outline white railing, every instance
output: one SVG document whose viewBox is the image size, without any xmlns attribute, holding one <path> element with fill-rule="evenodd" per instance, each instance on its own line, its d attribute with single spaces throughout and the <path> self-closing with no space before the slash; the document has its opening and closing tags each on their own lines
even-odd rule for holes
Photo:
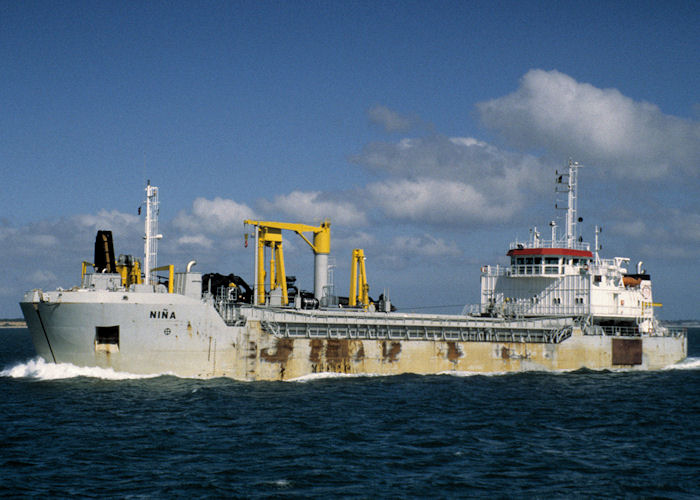
<svg viewBox="0 0 700 500">
<path fill-rule="evenodd" d="M 652 307 L 622 306 L 591 304 L 586 303 L 578 304 L 545 304 L 543 298 L 542 302 L 534 303 L 525 300 L 517 301 L 499 301 L 493 304 L 481 304 L 481 313 L 492 314 L 514 317 L 541 316 L 573 316 L 592 315 L 601 317 L 634 318 L 640 320 L 653 318 L 654 312 Z"/>
<path fill-rule="evenodd" d="M 578 250 L 590 251 L 590 244 L 586 242 L 581 242 L 575 241 L 569 244 L 564 240 L 548 240 L 538 239 L 536 240 L 531 240 L 527 242 L 516 241 L 509 244 L 509 250 L 540 248 L 564 248 Z"/>
<path fill-rule="evenodd" d="M 481 269 L 482 275 L 491 277 L 510 276 L 528 276 L 551 277 L 558 277 L 567 274 L 572 274 L 576 275 L 581 273 L 582 266 L 576 267 L 564 266 L 567 271 L 562 273 L 559 265 L 539 264 L 531 264 L 529 265 L 509 265 L 483 266 Z"/>
</svg>

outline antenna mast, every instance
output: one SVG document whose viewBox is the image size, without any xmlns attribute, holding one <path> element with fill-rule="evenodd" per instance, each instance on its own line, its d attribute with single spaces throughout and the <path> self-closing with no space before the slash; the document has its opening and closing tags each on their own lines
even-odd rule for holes
<svg viewBox="0 0 700 500">
<path fill-rule="evenodd" d="M 562 174 L 557 173 L 556 186 L 556 192 L 561 193 L 567 193 L 566 220 L 566 229 L 565 242 L 566 248 L 573 248 L 576 244 L 577 204 L 577 176 L 578 168 L 582 165 L 570 159 L 568 165 L 568 173 Z M 557 205 L 556 208 L 564 208 Z M 561 189 L 558 185 L 562 185 Z"/>
<path fill-rule="evenodd" d="M 149 179 L 146 189 L 146 206 L 144 260 L 144 284 L 148 285 L 151 284 L 151 270 L 157 267 L 157 241 L 162 238 L 162 234 L 158 234 L 158 216 L 159 212 L 158 191 L 158 187 L 151 186 Z"/>
</svg>

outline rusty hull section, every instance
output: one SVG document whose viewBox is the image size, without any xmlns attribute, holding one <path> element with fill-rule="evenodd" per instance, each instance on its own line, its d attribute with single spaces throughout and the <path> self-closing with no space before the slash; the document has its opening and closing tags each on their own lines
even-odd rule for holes
<svg viewBox="0 0 700 500">
<path fill-rule="evenodd" d="M 671 357 L 677 357 L 680 346 L 668 346 L 673 339 L 652 338 L 636 339 L 623 339 L 601 336 L 584 336 L 579 330 L 561 344 L 515 342 L 461 341 L 328 338 L 298 338 L 276 337 L 264 331 L 257 323 L 250 322 L 242 331 L 242 338 L 228 350 L 217 352 L 214 376 L 227 376 L 243 380 L 288 380 L 319 373 L 396 375 L 402 373 L 433 374 L 457 372 L 498 373 L 526 371 L 557 371 L 561 370 L 626 368 L 639 369 L 657 369 L 672 363 Z M 659 353 L 668 353 L 666 359 Z"/>
<path fill-rule="evenodd" d="M 612 365 L 642 365 L 642 339 L 612 339 Z"/>
<path fill-rule="evenodd" d="M 477 342 L 396 340 L 338 339 L 301 339 L 279 338 L 263 334 L 267 338 L 259 344 L 266 346 L 259 349 L 259 353 L 253 360 L 256 366 L 247 379 L 285 380 L 318 373 L 369 374 L 397 374 L 406 373 L 429 374 L 456 371 L 481 371 L 486 372 L 519 371 L 525 369 L 535 369 L 534 360 L 542 355 L 543 345 L 505 344 Z"/>
</svg>

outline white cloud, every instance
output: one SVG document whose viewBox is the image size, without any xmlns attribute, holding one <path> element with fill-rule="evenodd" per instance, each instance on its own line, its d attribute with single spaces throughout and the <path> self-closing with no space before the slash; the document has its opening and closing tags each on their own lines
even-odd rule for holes
<svg viewBox="0 0 700 500">
<path fill-rule="evenodd" d="M 319 223 L 328 218 L 334 223 L 346 226 L 355 226 L 367 224 L 365 213 L 351 202 L 341 199 L 332 199 L 329 195 L 316 191 L 310 192 L 294 191 L 286 195 L 277 196 L 273 201 L 262 201 L 261 206 L 266 212 L 281 213 L 294 218 L 296 222 L 311 224 Z"/>
<path fill-rule="evenodd" d="M 30 284 L 44 285 L 46 282 L 53 283 L 57 282 L 57 277 L 52 271 L 42 270 L 36 270 L 27 277 Z"/>
<path fill-rule="evenodd" d="M 222 234 L 230 235 L 231 233 L 240 234 L 244 232 L 242 220 L 256 218 L 253 210 L 246 205 L 238 203 L 232 200 L 218 197 L 212 200 L 199 197 L 193 202 L 192 211 L 188 213 L 183 211 L 178 214 L 173 223 L 177 229 L 197 234 L 204 233 L 223 235 Z"/>
<path fill-rule="evenodd" d="M 213 241 L 205 236 L 200 234 L 201 235 L 190 235 L 180 236 L 177 240 L 177 244 L 181 246 L 189 246 L 202 247 L 208 249 L 212 247 Z"/>
<path fill-rule="evenodd" d="M 550 173 L 550 167 L 545 167 L 538 159 L 531 155 L 508 152 L 471 137 L 449 137 L 432 135 L 419 138 L 406 138 L 394 143 L 379 142 L 370 144 L 358 155 L 353 158 L 354 162 L 364 165 L 380 173 L 400 178 L 428 177 L 437 179 L 458 180 L 491 188 L 498 182 L 501 190 L 507 178 L 517 174 L 520 187 L 529 189 L 540 184 L 535 177 L 543 172 Z"/>
<path fill-rule="evenodd" d="M 422 178 L 415 180 L 405 180 L 389 181 L 368 185 L 367 190 L 373 203 L 391 218 L 399 220 L 410 220 L 419 222 L 448 223 L 473 220 L 484 221 L 500 220 L 512 214 L 514 209 L 510 203 L 496 203 L 472 186 L 461 182 L 436 179 Z"/>
<path fill-rule="evenodd" d="M 620 177 L 629 176 L 641 179 L 660 177 L 674 171 L 696 174 L 700 156 L 700 122 L 663 114 L 656 105 L 632 100 L 615 89 L 600 89 L 586 83 L 580 83 L 568 76 L 557 71 L 531 70 L 524 76 L 518 89 L 513 94 L 477 104 L 483 123 L 499 131 L 514 144 L 529 149 L 543 147 L 561 158 L 571 156 L 592 166 L 601 167 Z"/>
<path fill-rule="evenodd" d="M 430 235 L 426 234 L 420 237 L 412 236 L 401 236 L 395 237 L 392 243 L 392 247 L 401 249 L 405 253 L 409 255 L 415 255 L 427 257 L 436 257 L 457 256 L 462 255 L 455 242 L 446 242 L 440 238 L 436 238 Z"/>
<path fill-rule="evenodd" d="M 374 235 L 365 231 L 358 231 L 351 234 L 345 232 L 341 232 L 339 234 L 334 234 L 332 240 L 332 249 L 339 249 L 364 248 L 376 245 L 377 239 Z"/>
<path fill-rule="evenodd" d="M 386 131 L 391 132 L 403 131 L 412 127 L 412 120 L 384 106 L 378 105 L 368 110 L 368 114 L 370 121 L 383 127 Z"/>
<path fill-rule="evenodd" d="M 90 214 L 81 214 L 74 217 L 76 223 L 80 226 L 94 230 L 102 229 L 121 228 L 132 228 L 138 226 L 142 226 L 142 220 L 139 216 L 120 212 L 116 210 L 109 211 L 102 209 L 96 215 Z"/>
<path fill-rule="evenodd" d="M 692 212 L 683 212 L 674 208 L 659 208 L 655 218 L 651 220 L 640 214 L 627 214 L 612 223 L 612 233 L 618 237 L 624 237 L 617 244 L 628 243 L 642 256 L 649 258 L 655 258 L 664 257 L 670 259 L 686 258 L 692 260 L 697 260 L 697 246 L 700 241 L 700 214 Z"/>
<path fill-rule="evenodd" d="M 681 237 L 692 242 L 700 242 L 700 213 L 682 213 L 676 210 L 673 218 L 676 227 L 674 232 L 677 234 L 683 235 Z"/>
<path fill-rule="evenodd" d="M 466 224 L 505 220 L 523 207 L 527 199 L 539 194 L 546 188 L 541 181 L 543 173 L 549 174 L 554 170 L 530 155 L 507 152 L 471 137 L 447 137 L 434 135 L 422 138 L 407 138 L 395 143 L 373 143 L 353 160 L 386 175 L 388 179 L 367 185 L 364 189 L 369 206 L 379 208 L 389 219 L 431 223 L 442 222 Z"/>
<path fill-rule="evenodd" d="M 467 138 L 460 141 L 441 136 L 430 136 L 421 138 L 405 138 L 396 143 L 388 143 L 382 142 L 372 143 L 365 147 L 361 154 L 353 158 L 355 162 L 365 165 L 380 172 L 401 177 L 426 176 L 448 178 L 464 178 L 472 169 L 484 164 L 490 155 L 486 148 L 472 144 L 466 144 Z"/>
<path fill-rule="evenodd" d="M 659 218 L 659 222 L 656 227 L 656 232 L 663 235 L 666 245 L 670 246 L 686 244 L 690 245 L 697 244 L 700 240 L 700 213 L 686 212 L 676 209 L 667 209 L 662 211 Z M 697 256 L 697 248 L 695 253 Z"/>
<path fill-rule="evenodd" d="M 49 248 L 57 246 L 58 240 L 55 235 L 47 234 L 29 234 L 26 239 L 27 243 L 32 246 L 36 247 L 40 247 Z"/>
<path fill-rule="evenodd" d="M 616 223 L 612 229 L 617 233 L 629 237 L 635 238 L 639 238 L 646 234 L 649 234 L 649 230 L 647 226 L 643 221 L 639 220 L 633 221 Z"/>
</svg>

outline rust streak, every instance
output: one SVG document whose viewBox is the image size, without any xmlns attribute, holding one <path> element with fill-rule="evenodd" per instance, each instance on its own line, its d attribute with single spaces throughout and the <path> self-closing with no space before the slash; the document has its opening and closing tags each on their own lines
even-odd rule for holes
<svg viewBox="0 0 700 500">
<path fill-rule="evenodd" d="M 447 359 L 452 362 L 458 362 L 459 358 L 463 356 L 463 353 L 454 341 L 449 341 L 451 342 L 447 342 L 448 348 Z"/>
<path fill-rule="evenodd" d="M 271 353 L 267 348 L 261 350 L 260 354 L 262 360 L 272 363 L 280 363 L 285 364 L 287 361 L 293 350 L 293 340 L 288 338 L 277 339 L 275 352 Z"/>
<path fill-rule="evenodd" d="M 323 347 L 323 341 L 320 339 L 312 339 L 310 342 L 310 348 L 309 360 L 311 363 L 318 364 L 321 359 L 321 355 Z"/>
<path fill-rule="evenodd" d="M 397 341 L 390 342 L 390 346 L 387 346 L 388 342 L 382 340 L 382 353 L 383 359 L 387 361 L 392 362 L 398 361 L 398 356 L 401 351 L 401 343 Z"/>
<path fill-rule="evenodd" d="M 349 359 L 349 344 L 347 339 L 328 339 L 326 342 L 326 360 L 329 362 L 340 362 Z"/>
<path fill-rule="evenodd" d="M 365 356 L 364 345 L 360 340 L 360 344 L 359 348 L 356 353 L 354 359 L 355 361 L 359 361 L 363 360 Z"/>
</svg>

